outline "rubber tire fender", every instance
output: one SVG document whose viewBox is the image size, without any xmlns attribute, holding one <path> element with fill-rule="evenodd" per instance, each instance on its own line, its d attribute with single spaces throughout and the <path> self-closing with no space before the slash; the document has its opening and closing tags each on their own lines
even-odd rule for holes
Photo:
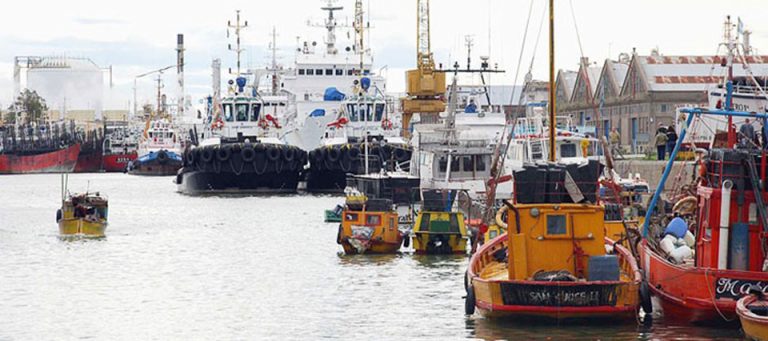
<svg viewBox="0 0 768 341">
<path fill-rule="evenodd" d="M 342 238 L 343 228 L 342 224 L 339 224 L 338 233 L 337 231 L 337 236 L 336 240 L 337 244 L 341 245 L 342 243 Z"/>
<path fill-rule="evenodd" d="M 473 286 L 469 285 L 467 289 L 467 291 L 465 299 L 465 314 L 469 316 L 473 315 L 475 312 L 476 304 L 476 300 Z"/>
<path fill-rule="evenodd" d="M 296 156 L 296 151 L 295 149 L 291 147 L 287 147 L 282 150 L 283 157 L 285 161 L 290 162 L 294 161 L 294 160 Z"/>
<path fill-rule="evenodd" d="M 213 161 L 214 157 L 214 152 L 211 148 L 205 147 L 201 153 L 201 160 L 205 163 L 209 163 Z"/>
<path fill-rule="evenodd" d="M 163 164 L 167 162 L 168 160 L 168 156 L 166 151 L 164 150 L 159 150 L 157 154 L 157 159 L 160 164 Z"/>
<path fill-rule="evenodd" d="M 56 221 L 57 223 L 62 220 L 63 214 L 61 209 L 58 209 L 56 213 Z"/>
<path fill-rule="evenodd" d="M 403 244 L 402 244 L 404 248 L 408 248 L 410 245 L 410 236 L 408 234 L 404 234 L 406 235 L 403 238 Z"/>
<path fill-rule="evenodd" d="M 218 161 L 223 162 L 229 160 L 232 154 L 232 149 L 228 146 L 222 146 L 224 147 L 219 147 L 216 153 L 216 157 Z"/>
<path fill-rule="evenodd" d="M 333 147 L 329 149 L 328 148 L 327 157 L 330 162 L 336 162 L 340 159 L 342 154 L 341 150 L 337 147 Z"/>
<path fill-rule="evenodd" d="M 279 160 L 280 156 L 281 156 L 281 152 L 279 148 L 275 146 L 274 146 L 267 148 L 266 154 L 268 159 L 273 162 Z"/>
<path fill-rule="evenodd" d="M 395 160 L 399 162 L 403 162 L 408 160 L 408 151 L 401 147 L 399 147 L 394 150 L 394 154 Z"/>
<path fill-rule="evenodd" d="M 249 163 L 254 161 L 254 160 L 256 156 L 256 152 L 254 148 L 249 146 L 244 146 L 240 152 L 242 160 Z"/>
<path fill-rule="evenodd" d="M 653 314 L 653 307 L 651 298 L 651 294 L 649 285 L 646 279 L 643 279 L 640 284 L 639 289 L 639 296 L 641 307 L 646 314 Z"/>
</svg>

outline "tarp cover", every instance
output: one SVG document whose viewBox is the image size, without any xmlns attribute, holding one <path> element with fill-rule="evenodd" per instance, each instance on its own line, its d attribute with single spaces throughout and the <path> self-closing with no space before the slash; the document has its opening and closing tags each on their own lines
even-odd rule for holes
<svg viewBox="0 0 768 341">
<path fill-rule="evenodd" d="M 334 87 L 330 87 L 325 90 L 324 96 L 324 100 L 327 101 L 341 101 L 345 99 L 345 95 L 338 90 L 338 89 Z"/>
</svg>

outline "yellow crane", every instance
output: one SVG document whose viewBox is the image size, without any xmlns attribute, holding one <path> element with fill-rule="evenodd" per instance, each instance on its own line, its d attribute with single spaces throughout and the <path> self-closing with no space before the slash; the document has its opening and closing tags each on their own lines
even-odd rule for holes
<svg viewBox="0 0 768 341">
<path fill-rule="evenodd" d="M 446 105 L 444 99 L 446 90 L 445 73 L 436 70 L 430 43 L 430 21 L 429 0 L 417 0 L 417 69 L 407 71 L 406 75 L 407 83 L 407 97 L 402 100 L 403 107 L 402 126 L 407 136 L 412 114 L 419 113 L 422 122 L 437 122 L 438 115 L 445 110 Z"/>
</svg>

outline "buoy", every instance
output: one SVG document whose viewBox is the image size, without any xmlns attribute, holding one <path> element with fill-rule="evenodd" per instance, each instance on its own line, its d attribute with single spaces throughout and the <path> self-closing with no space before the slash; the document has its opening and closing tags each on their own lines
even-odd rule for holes
<svg viewBox="0 0 768 341">
<path fill-rule="evenodd" d="M 62 213 L 61 209 L 58 209 L 56 213 L 56 222 L 58 223 L 62 218 Z"/>
</svg>

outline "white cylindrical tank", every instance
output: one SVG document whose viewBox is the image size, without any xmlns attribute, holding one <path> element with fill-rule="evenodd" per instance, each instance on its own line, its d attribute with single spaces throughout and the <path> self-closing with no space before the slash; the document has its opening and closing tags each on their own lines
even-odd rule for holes
<svg viewBox="0 0 768 341">
<path fill-rule="evenodd" d="M 720 222 L 718 246 L 718 269 L 727 269 L 728 251 L 730 216 L 730 204 L 731 190 L 733 186 L 733 182 L 730 180 L 725 180 L 722 185 L 721 196 L 720 218 Z"/>
</svg>

